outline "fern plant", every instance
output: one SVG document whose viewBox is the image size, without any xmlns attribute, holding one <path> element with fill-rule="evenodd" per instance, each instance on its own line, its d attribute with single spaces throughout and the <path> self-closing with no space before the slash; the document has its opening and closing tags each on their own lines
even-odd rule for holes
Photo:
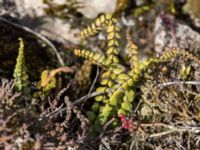
<svg viewBox="0 0 200 150">
<path fill-rule="evenodd" d="M 93 104 L 92 109 L 88 114 L 96 117 L 90 117 L 94 119 L 96 123 L 104 124 L 107 120 L 113 116 L 117 116 L 119 114 L 129 115 L 132 110 L 132 104 L 134 99 L 135 91 L 136 84 L 140 78 L 143 69 L 148 65 L 150 61 L 139 62 L 138 57 L 137 46 L 133 43 L 128 35 L 128 44 L 130 61 L 131 65 L 131 68 L 128 72 L 119 62 L 118 56 L 120 51 L 118 50 L 120 37 L 119 32 L 120 29 L 117 25 L 117 19 L 112 17 L 111 15 L 101 15 L 96 21 L 86 28 L 81 31 L 80 34 L 76 34 L 76 37 L 79 37 L 83 39 L 93 35 L 97 33 L 105 27 L 106 27 L 107 37 L 107 48 L 104 55 L 102 54 L 88 50 L 75 49 L 74 52 L 77 55 L 85 58 L 98 65 L 102 67 L 105 71 L 102 76 L 101 86 L 96 89 L 99 92 L 104 92 L 104 94 L 100 95 L 95 98 L 96 102 Z"/>
<path fill-rule="evenodd" d="M 95 126 L 98 124 L 103 124 L 107 122 L 111 117 L 116 117 L 122 115 L 129 116 L 133 109 L 134 101 L 136 93 L 136 88 L 141 77 L 143 73 L 148 68 L 150 64 L 159 63 L 159 62 L 168 61 L 175 57 L 180 56 L 184 59 L 190 59 L 199 64 L 200 64 L 200 60 L 196 57 L 190 53 L 184 50 L 177 49 L 173 49 L 164 51 L 163 55 L 158 58 L 152 58 L 145 60 L 139 61 L 138 56 L 138 48 L 132 41 L 131 36 L 127 33 L 127 45 L 129 52 L 130 64 L 131 68 L 127 70 L 119 62 L 118 56 L 120 51 L 118 50 L 120 37 L 119 32 L 120 29 L 117 25 L 117 19 L 112 17 L 111 15 L 103 15 L 98 18 L 91 25 L 84 29 L 78 34 L 74 36 L 83 39 L 94 35 L 106 27 L 107 37 L 107 48 L 104 54 L 88 50 L 84 50 L 76 49 L 74 51 L 75 55 L 88 59 L 91 62 L 103 68 L 104 72 L 101 77 L 101 86 L 96 89 L 96 91 L 105 93 L 96 97 L 95 96 L 95 101 L 90 111 L 86 112 L 91 121 L 94 121 Z"/>
</svg>

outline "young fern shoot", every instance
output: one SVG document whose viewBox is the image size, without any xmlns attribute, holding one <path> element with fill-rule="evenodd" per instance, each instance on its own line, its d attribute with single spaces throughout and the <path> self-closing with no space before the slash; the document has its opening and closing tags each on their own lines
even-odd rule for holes
<svg viewBox="0 0 200 150">
<path fill-rule="evenodd" d="M 15 67 L 13 77 L 14 75 L 14 85 L 17 91 L 23 91 L 28 85 L 28 76 L 26 72 L 25 60 L 24 53 L 24 43 L 22 38 L 19 38 L 20 45 L 18 53 L 18 57 L 17 58 Z"/>
</svg>

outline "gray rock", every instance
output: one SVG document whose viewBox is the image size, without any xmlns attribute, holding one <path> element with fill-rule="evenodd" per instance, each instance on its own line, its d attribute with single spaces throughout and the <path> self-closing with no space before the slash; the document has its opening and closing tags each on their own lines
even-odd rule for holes
<svg viewBox="0 0 200 150">
<path fill-rule="evenodd" d="M 44 5 L 42 0 L 15 0 L 15 4 L 16 4 L 17 11 L 20 15 L 22 17 L 26 15 L 29 15 L 31 17 L 39 17 L 44 15 L 45 14 L 43 9 L 45 8 L 45 5 Z"/>
<path fill-rule="evenodd" d="M 36 32 L 41 34 L 49 38 L 50 39 L 63 43 L 69 42 L 74 43 L 78 43 L 79 39 L 73 37 L 73 34 L 79 32 L 78 29 L 71 29 L 71 26 L 69 22 L 65 20 L 57 18 L 47 16 L 45 13 L 44 8 L 47 7 L 43 2 L 43 0 L 12 0 L 15 6 L 15 9 L 12 9 L 12 11 L 9 11 L 5 5 L 9 5 L 1 0 L 0 1 L 0 3 L 2 6 L 0 10 L 0 15 L 5 15 L 6 13 L 10 16 L 14 17 L 18 20 L 18 24 L 19 23 L 27 27 L 28 27 Z M 60 4 L 66 0 L 54 0 L 54 2 Z"/>
<path fill-rule="evenodd" d="M 19 22 L 23 25 L 24 25 L 45 36 L 46 36 L 51 39 L 59 42 L 66 43 L 66 41 L 69 41 L 76 44 L 79 42 L 79 39 L 73 37 L 73 34 L 79 32 L 79 30 L 77 29 L 71 29 L 71 25 L 69 22 L 62 19 L 50 17 L 47 16 L 44 11 L 44 8 L 47 7 L 43 2 L 43 0 L 16 0 L 12 2 L 14 2 L 16 6 L 16 9 L 12 11 L 12 16 L 19 19 Z M 86 17 L 90 18 L 94 18 L 100 13 L 111 13 L 115 10 L 116 0 L 104 0 L 106 1 L 98 0 L 80 0 L 78 1 L 82 2 L 84 7 L 77 10 L 80 12 Z M 66 0 L 53 0 L 54 3 L 58 4 L 62 4 L 66 2 Z M 2 4 L 2 0 L 0 1 Z"/>
<path fill-rule="evenodd" d="M 154 31 L 155 39 L 154 37 L 155 50 L 158 54 L 162 53 L 162 52 L 166 47 L 168 48 L 177 47 L 182 48 L 186 48 L 189 46 L 193 46 L 193 48 L 197 48 L 199 47 L 196 47 L 200 45 L 200 34 L 192 29 L 191 27 L 186 24 L 179 22 L 172 17 L 174 16 L 163 14 L 159 16 L 158 16 L 155 23 Z"/>
</svg>

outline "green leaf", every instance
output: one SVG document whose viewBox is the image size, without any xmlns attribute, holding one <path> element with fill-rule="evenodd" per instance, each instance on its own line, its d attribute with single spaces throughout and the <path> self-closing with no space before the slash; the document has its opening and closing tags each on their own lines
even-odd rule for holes
<svg viewBox="0 0 200 150">
<path fill-rule="evenodd" d="M 106 89 L 106 87 L 99 87 L 95 90 L 98 92 L 104 92 Z"/>
<path fill-rule="evenodd" d="M 132 108 L 131 104 L 128 102 L 122 102 L 121 107 L 123 109 L 130 112 Z"/>
<path fill-rule="evenodd" d="M 118 67 L 119 68 L 116 68 L 112 71 L 117 75 L 118 75 L 122 73 L 123 71 L 123 69 Z"/>
<path fill-rule="evenodd" d="M 125 94 L 125 97 L 126 101 L 131 102 L 135 99 L 134 98 L 135 94 L 133 90 L 127 90 Z"/>
<path fill-rule="evenodd" d="M 112 110 L 112 107 L 107 104 L 105 106 L 101 107 L 101 112 L 100 117 L 101 123 L 105 123 L 105 122 L 110 115 Z"/>
<path fill-rule="evenodd" d="M 103 100 L 104 96 L 96 96 L 95 99 L 98 103 L 99 102 Z"/>
<path fill-rule="evenodd" d="M 118 110 L 118 115 L 122 114 L 126 115 L 127 114 L 126 110 L 125 110 L 121 108 Z"/>
<path fill-rule="evenodd" d="M 118 102 L 118 100 L 119 102 L 122 97 L 123 93 L 119 90 L 118 90 L 114 92 L 112 96 L 111 96 L 109 100 L 109 104 L 115 106 L 116 106 Z"/>
<path fill-rule="evenodd" d="M 109 25 L 107 28 L 107 32 L 113 32 L 114 28 L 114 25 Z"/>
<path fill-rule="evenodd" d="M 93 110 L 91 111 L 97 112 L 98 111 L 100 106 L 98 102 L 94 102 L 94 104 L 93 104 L 91 109 Z"/>
<path fill-rule="evenodd" d="M 108 83 L 108 79 L 104 79 L 101 81 L 101 85 L 107 85 Z"/>
<path fill-rule="evenodd" d="M 87 110 L 86 115 L 88 118 L 91 123 L 96 117 L 95 113 L 92 111 L 88 111 Z"/>
<path fill-rule="evenodd" d="M 126 80 L 130 78 L 128 75 L 122 73 L 122 74 L 119 75 L 118 78 L 124 80 Z"/>
<path fill-rule="evenodd" d="M 108 40 L 110 40 L 114 38 L 115 34 L 114 32 L 110 32 L 107 37 Z"/>
<path fill-rule="evenodd" d="M 113 53 L 114 51 L 114 47 L 111 47 L 107 49 L 106 53 L 109 55 Z"/>
</svg>

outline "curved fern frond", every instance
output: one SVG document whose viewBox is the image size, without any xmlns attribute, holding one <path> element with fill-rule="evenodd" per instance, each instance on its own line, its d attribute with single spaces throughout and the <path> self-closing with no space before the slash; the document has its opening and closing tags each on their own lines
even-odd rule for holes
<svg viewBox="0 0 200 150">
<path fill-rule="evenodd" d="M 105 62 L 106 62 L 106 60 L 105 56 L 95 52 L 87 50 L 83 49 L 85 50 L 75 49 L 74 52 L 74 54 L 80 57 L 86 58 L 87 59 L 93 62 L 94 64 L 99 65 L 105 68 L 107 66 Z"/>
<path fill-rule="evenodd" d="M 75 34 L 75 37 L 78 37 L 83 39 L 94 35 L 100 31 L 106 24 L 110 24 L 110 23 L 112 20 L 112 15 L 108 15 L 102 14 L 101 16 L 94 21 L 91 25 L 86 28 L 85 28 L 82 30 L 81 31 L 79 34 Z"/>
</svg>

